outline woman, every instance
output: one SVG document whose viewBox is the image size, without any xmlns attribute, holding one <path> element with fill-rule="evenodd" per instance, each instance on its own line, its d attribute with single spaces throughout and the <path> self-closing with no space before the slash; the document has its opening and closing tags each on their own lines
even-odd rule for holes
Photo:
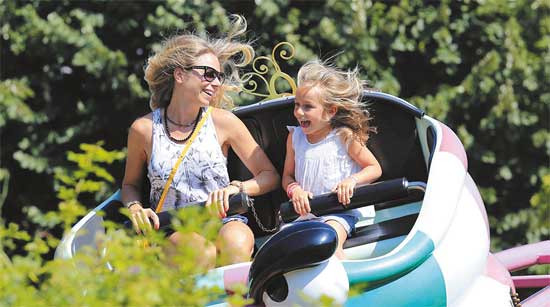
<svg viewBox="0 0 550 307">
<path fill-rule="evenodd" d="M 206 201 L 208 206 L 214 206 L 223 222 L 215 247 L 199 234 L 184 235 L 177 232 L 171 234 L 168 239 L 174 244 L 194 244 L 202 254 L 197 256 L 198 263 L 208 268 L 214 267 L 217 252 L 222 264 L 227 264 L 248 261 L 253 251 L 254 237 L 244 216 L 227 216 L 229 195 L 243 191 L 252 196 L 268 192 L 276 188 L 279 178 L 275 168 L 253 138 L 243 123 L 233 113 L 216 107 L 230 101 L 224 95 L 224 90 L 235 86 L 239 79 L 237 67 L 246 65 L 253 57 L 253 49 L 249 44 L 235 41 L 235 37 L 245 32 L 246 24 L 244 18 L 237 16 L 227 37 L 212 39 L 190 34 L 175 36 L 166 40 L 158 52 L 149 58 L 144 72 L 151 94 L 150 106 L 153 112 L 138 119 L 131 125 L 128 138 L 128 155 L 122 189 L 122 200 L 129 209 L 132 222 L 137 231 L 151 226 L 149 219 L 153 220 L 153 225 L 157 230 L 160 222 L 155 212 L 168 177 L 187 142 L 193 142 L 174 176 L 162 205 L 162 211 L 179 207 L 189 202 Z M 229 148 L 233 150 L 254 176 L 251 180 L 240 182 L 234 181 L 230 183 L 227 172 L 226 159 Z M 151 208 L 145 208 L 141 202 L 141 186 L 145 172 L 147 164 L 147 175 L 151 183 Z M 231 68 L 231 75 L 224 77 L 223 68 Z M 197 136 L 192 141 L 191 134 L 197 129 Z M 204 124 L 201 128 L 198 123 L 204 116 Z M 208 115 L 208 106 L 215 106 Z"/>
</svg>

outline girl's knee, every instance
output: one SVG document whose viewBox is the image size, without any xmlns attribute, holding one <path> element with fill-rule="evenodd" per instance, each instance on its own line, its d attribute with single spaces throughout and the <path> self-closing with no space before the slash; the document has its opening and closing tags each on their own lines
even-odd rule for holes
<svg viewBox="0 0 550 307">
<path fill-rule="evenodd" d="M 345 228 L 339 222 L 332 220 L 325 222 L 332 227 L 336 231 L 338 238 L 338 244 L 337 248 L 335 252 L 335 256 L 339 259 L 342 260 L 346 258 L 345 254 L 343 250 L 343 245 L 345 241 L 347 238 L 347 232 Z"/>
<path fill-rule="evenodd" d="M 338 222 L 334 220 L 330 220 L 325 223 L 327 224 L 333 228 L 336 232 L 338 236 L 339 241 L 345 241 L 347 238 L 347 231 L 344 227 L 343 225 L 342 225 Z"/>
</svg>

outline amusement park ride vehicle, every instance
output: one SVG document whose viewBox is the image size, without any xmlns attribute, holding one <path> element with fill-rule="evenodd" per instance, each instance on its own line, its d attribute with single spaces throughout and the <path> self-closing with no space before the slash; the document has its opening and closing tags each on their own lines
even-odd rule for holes
<svg viewBox="0 0 550 307">
<path fill-rule="evenodd" d="M 243 282 L 249 285 L 249 295 L 258 303 L 262 302 L 267 306 L 290 306 L 294 304 L 304 304 L 301 293 L 315 297 L 326 294 L 345 306 L 512 306 L 516 287 L 540 287 L 544 289 L 522 302 L 522 306 L 542 306 L 550 301 L 550 276 L 512 277 L 509 272 L 535 264 L 550 263 L 550 240 L 493 254 L 489 250 L 489 225 L 483 202 L 473 180 L 467 171 L 467 159 L 462 144 L 450 128 L 403 100 L 381 92 L 366 92 L 364 96 L 378 131 L 369 139 L 369 147 L 381 164 L 384 173 L 377 183 L 358 187 L 348 209 L 340 205 L 334 195 L 322 195 L 314 198 L 311 205 L 314 213 L 321 215 L 369 205 L 375 205 L 376 217 L 372 220 L 359 221 L 356 233 L 344 244 L 347 260 L 340 261 L 333 257 L 337 241 L 335 231 L 321 222 L 303 222 L 287 226 L 267 240 L 258 250 L 253 261 L 214 269 L 204 282 L 219 284 L 228 290 L 234 282 Z M 282 171 L 285 155 L 286 125 L 296 125 L 292 113 L 294 97 L 285 97 L 235 109 L 234 113 L 240 117 L 277 168 Z M 57 257 L 69 258 L 81 248 L 94 244 L 97 232 L 105 231 L 102 222 L 109 217 L 111 212 L 120 208 L 120 196 L 117 192 L 79 221 L 63 240 L 56 252 Z M 257 213 L 264 224 L 274 226 L 278 210 L 286 223 L 297 217 L 281 189 L 257 198 Z M 234 154 L 229 155 L 228 169 L 232 179 L 245 179 L 251 176 Z M 347 297 L 349 285 L 365 283 L 363 292 L 353 297 Z M 256 225 L 252 225 L 260 240 L 265 233 Z M 98 211 L 106 211 L 104 216 L 99 216 Z"/>
<path fill-rule="evenodd" d="M 308 305 L 304 295 L 316 298 L 325 293 L 343 306 L 520 306 L 515 289 L 521 287 L 542 289 L 521 302 L 521 306 L 550 306 L 550 275 L 536 276 L 511 276 L 511 272 L 533 265 L 550 263 L 550 240 L 495 253 L 489 252 L 490 238 L 488 220 L 482 199 L 474 181 L 468 172 L 468 162 L 462 143 L 451 129 L 404 100 L 382 92 L 366 91 L 363 99 L 374 119 L 372 124 L 378 131 L 369 138 L 368 145 L 382 166 L 383 176 L 375 183 L 356 188 L 351 205 L 345 208 L 330 194 L 315 197 L 310 204 L 314 214 L 321 215 L 371 205 L 375 207 L 375 219 L 359 220 L 355 234 L 344 243 L 346 259 L 341 261 L 333 256 L 337 242 L 336 233 L 323 223 L 310 221 L 290 224 L 271 236 L 260 228 L 251 214 L 250 220 L 257 239 L 257 249 L 253 261 L 213 269 L 198 282 L 230 289 L 237 282 L 248 286 L 248 295 L 257 305 L 274 306 Z M 287 96 L 237 108 L 233 112 L 242 120 L 278 170 L 282 173 L 288 125 L 297 125 L 293 114 L 294 96 Z M 56 251 L 56 257 L 69 258 L 86 246 L 94 246 L 97 233 L 104 232 L 103 222 L 120 209 L 120 195 L 118 191 L 82 218 L 63 239 Z M 280 189 L 256 198 L 256 214 L 264 225 L 274 227 L 278 216 L 287 223 L 297 217 L 284 192 Z M 246 179 L 252 176 L 235 154 L 229 153 L 228 168 L 231 179 Z M 349 287 L 356 285 L 362 290 L 349 296 Z M 227 306 L 222 302 L 214 302 L 209 306 Z M 166 215 L 162 215 L 163 222 L 171 219 Z"/>
</svg>

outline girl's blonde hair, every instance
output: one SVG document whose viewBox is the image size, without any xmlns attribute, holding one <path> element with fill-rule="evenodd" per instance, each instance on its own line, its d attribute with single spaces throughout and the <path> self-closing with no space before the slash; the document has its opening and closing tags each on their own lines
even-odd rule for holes
<svg viewBox="0 0 550 307">
<path fill-rule="evenodd" d="M 222 68 L 226 74 L 225 80 L 211 104 L 216 107 L 232 108 L 233 104 L 231 99 L 225 94 L 226 90 L 239 90 L 241 81 L 238 68 L 247 65 L 254 57 L 254 50 L 248 42 L 241 42 L 234 39 L 246 31 L 247 25 L 244 17 L 237 15 L 232 15 L 230 30 L 226 36 L 215 38 L 188 33 L 171 37 L 162 42 L 160 49 L 148 59 L 145 69 L 145 79 L 148 84 L 151 95 L 150 106 L 152 110 L 162 107 L 166 107 L 170 102 L 174 84 L 174 70 L 179 67 L 183 68 L 192 66 L 197 57 L 207 53 L 214 54 L 218 59 Z"/>
<path fill-rule="evenodd" d="M 349 71 L 342 71 L 324 62 L 316 60 L 308 62 L 302 66 L 298 72 L 298 87 L 312 88 L 317 87 L 319 91 L 324 108 L 326 111 L 336 106 L 337 111 L 330 121 L 331 126 L 343 139 L 346 143 L 353 139 L 357 140 L 363 144 L 368 140 L 369 132 L 373 131 L 369 124 L 371 118 L 369 113 L 361 102 L 363 94 L 363 90 L 367 88 L 367 82 L 358 77 L 359 72 L 357 68 Z"/>
</svg>

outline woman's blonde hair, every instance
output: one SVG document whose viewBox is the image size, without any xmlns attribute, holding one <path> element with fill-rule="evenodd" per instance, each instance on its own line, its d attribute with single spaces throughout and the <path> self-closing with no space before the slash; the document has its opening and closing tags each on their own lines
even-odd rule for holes
<svg viewBox="0 0 550 307">
<path fill-rule="evenodd" d="M 170 102 L 174 84 L 174 70 L 179 67 L 184 68 L 194 65 L 196 58 L 206 53 L 215 54 L 226 74 L 225 80 L 211 104 L 216 107 L 232 108 L 233 104 L 231 99 L 225 94 L 226 90 L 239 90 L 241 81 L 238 68 L 247 65 L 254 57 L 254 50 L 248 42 L 242 42 L 234 39 L 246 31 L 247 25 L 244 17 L 237 15 L 232 15 L 230 30 L 226 36 L 214 38 L 189 33 L 173 36 L 163 41 L 159 50 L 148 59 L 145 69 L 145 79 L 148 84 L 151 95 L 150 106 L 152 110 L 162 107 L 166 107 Z"/>
<path fill-rule="evenodd" d="M 367 89 L 367 82 L 358 77 L 359 73 L 358 69 L 347 71 L 342 71 L 326 63 L 318 60 L 314 60 L 303 65 L 298 72 L 298 87 L 307 88 L 312 88 L 316 87 L 319 91 L 324 108 L 327 111 L 333 107 L 336 107 L 337 111 L 330 121 L 331 126 L 343 139 L 346 143 L 353 139 L 357 140 L 363 144 L 368 140 L 369 133 L 374 130 L 369 124 L 371 118 L 369 113 L 361 102 L 363 94 L 363 90 Z"/>
</svg>

